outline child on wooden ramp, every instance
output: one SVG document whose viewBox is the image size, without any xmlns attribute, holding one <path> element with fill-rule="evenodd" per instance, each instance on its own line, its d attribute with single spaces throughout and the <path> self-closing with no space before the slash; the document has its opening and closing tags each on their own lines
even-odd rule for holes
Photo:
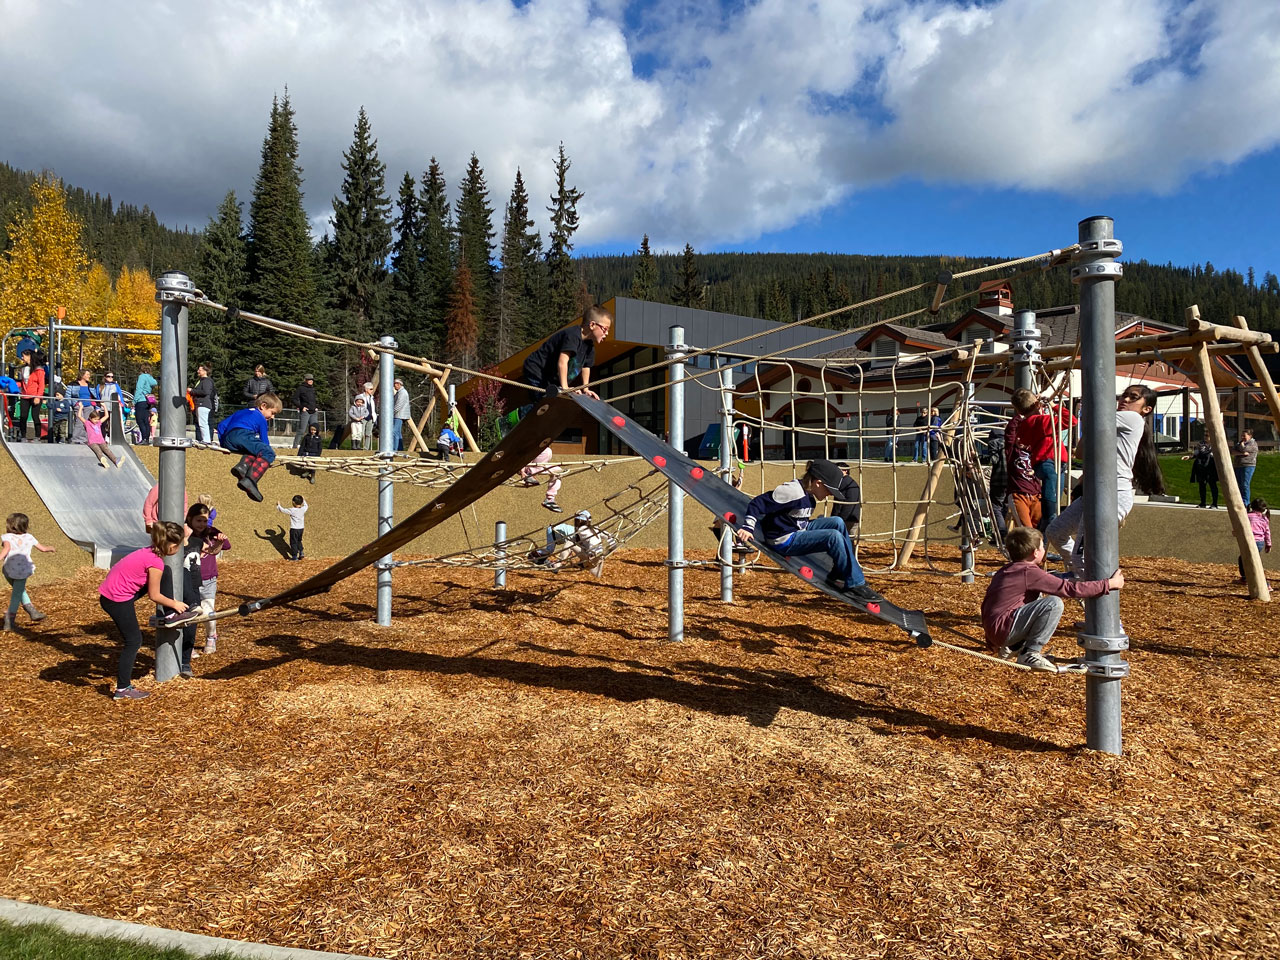
<svg viewBox="0 0 1280 960">
<path fill-rule="evenodd" d="M 238 481 L 238 485 L 254 502 L 261 502 L 264 498 L 257 485 L 277 456 L 269 443 L 268 424 L 282 410 L 282 402 L 276 394 L 268 392 L 257 397 L 253 406 L 235 412 L 217 425 L 217 432 L 222 444 L 226 449 L 243 454 L 242 459 L 230 472 Z"/>
<path fill-rule="evenodd" d="M 994 575 L 982 602 L 981 613 L 988 650 L 997 655 L 1016 655 L 1018 663 L 1039 671 L 1058 672 L 1057 666 L 1043 655 L 1042 651 L 1053 636 L 1064 610 L 1062 598 L 1087 598 L 1100 596 L 1124 586 L 1124 576 L 1119 569 L 1109 579 L 1092 581 L 1066 580 L 1041 569 L 1045 554 L 1043 534 L 1033 528 L 1019 525 L 1006 535 L 1005 544 L 1011 561 Z"/>
<path fill-rule="evenodd" d="M 13 513 L 6 518 L 6 532 L 3 536 L 3 546 L 0 550 L 0 567 L 12 590 L 10 603 L 3 622 L 4 633 L 15 629 L 17 612 L 20 606 L 25 610 L 33 622 L 39 622 L 47 616 L 36 609 L 26 590 L 26 582 L 35 573 L 35 566 L 30 554 L 33 548 L 45 553 L 54 552 L 56 548 L 40 544 L 35 537 L 28 532 L 29 517 L 22 513 Z"/>
</svg>

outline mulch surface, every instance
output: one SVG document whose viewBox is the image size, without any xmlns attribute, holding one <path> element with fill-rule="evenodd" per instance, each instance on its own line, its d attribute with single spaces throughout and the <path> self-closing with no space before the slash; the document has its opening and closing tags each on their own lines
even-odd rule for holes
<svg viewBox="0 0 1280 960">
<path fill-rule="evenodd" d="M 809 957 L 918 958 L 1275 957 L 1280 951 L 1277 608 L 1245 601 L 1232 569 L 1167 560 L 1128 560 L 1122 607 L 1134 673 L 1124 687 L 1125 756 L 1084 750 L 1084 679 L 1023 674 L 935 648 L 919 652 L 906 638 L 776 574 L 740 576 L 735 605 L 720 604 L 716 571 L 686 572 L 686 642 L 667 644 L 666 571 L 658 551 L 635 551 L 610 561 L 600 582 L 582 573 L 510 576 L 512 589 L 496 593 L 485 570 L 398 569 L 394 626 L 374 626 L 372 572 L 294 608 L 223 623 L 218 653 L 195 661 L 196 680 L 166 683 L 144 702 L 109 701 L 118 642 L 96 602 L 97 573 L 33 588 L 49 620 L 0 637 L 0 895 L 78 911 L 232 938 L 388 957 Z M 889 596 L 976 640 L 982 587 L 933 576 L 873 578 Z M 219 581 L 225 598 L 267 595 L 324 565 L 228 562 Z M 1075 643 L 1062 633 L 1052 652 L 1072 656 Z"/>
</svg>

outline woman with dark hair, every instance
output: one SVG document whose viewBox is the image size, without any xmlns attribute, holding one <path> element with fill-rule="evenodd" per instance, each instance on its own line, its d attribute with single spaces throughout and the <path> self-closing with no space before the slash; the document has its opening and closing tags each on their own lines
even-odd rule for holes
<svg viewBox="0 0 1280 960">
<path fill-rule="evenodd" d="M 25 442 L 28 418 L 35 425 L 35 440 L 41 440 L 42 423 L 38 414 L 45 390 L 45 367 L 46 359 L 43 353 L 38 350 L 23 353 L 21 358 L 25 366 L 21 386 L 21 397 L 18 408 L 18 418 L 13 430 L 14 440 Z"/>
<path fill-rule="evenodd" d="M 1135 487 L 1147 494 L 1164 494 L 1165 487 L 1155 448 L 1150 419 L 1156 404 L 1156 393 L 1146 385 L 1132 384 L 1118 398 L 1116 418 L 1117 454 L 1117 507 L 1118 521 L 1123 522 L 1132 508 Z M 1069 558 L 1070 567 L 1077 577 L 1084 577 L 1084 552 L 1083 531 L 1085 499 L 1081 497 L 1075 500 L 1050 523 L 1045 535 L 1063 557 Z"/>
</svg>

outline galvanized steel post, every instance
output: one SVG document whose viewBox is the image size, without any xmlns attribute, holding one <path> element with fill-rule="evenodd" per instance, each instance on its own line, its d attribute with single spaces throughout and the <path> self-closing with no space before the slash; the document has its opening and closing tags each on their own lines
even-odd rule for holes
<svg viewBox="0 0 1280 960">
<path fill-rule="evenodd" d="M 189 310 L 186 298 L 197 290 L 186 273 L 172 271 L 161 274 L 156 281 L 156 299 L 161 305 L 161 347 L 159 401 L 158 512 L 160 521 L 183 524 L 185 520 L 185 454 L 189 441 L 187 437 L 186 373 Z M 179 673 L 181 630 L 159 628 L 157 632 L 155 677 L 158 682 L 170 680 Z M 185 598 L 183 594 L 182 550 L 164 560 L 165 568 L 172 578 L 173 599 L 198 604 L 199 597 Z"/>
<path fill-rule="evenodd" d="M 1116 260 L 1123 247 L 1114 237 L 1111 217 L 1092 217 L 1079 223 L 1080 250 L 1070 276 L 1080 287 L 1080 320 L 1085 480 L 1084 535 L 1087 579 L 1108 579 L 1119 566 L 1119 550 L 1115 344 L 1115 283 L 1123 268 Z M 1085 601 L 1085 625 L 1077 640 L 1086 652 L 1086 739 L 1088 748 L 1116 754 L 1122 753 L 1121 708 L 1121 681 L 1130 668 L 1122 655 L 1129 645 L 1120 620 L 1118 594 L 1111 593 Z"/>
<path fill-rule="evenodd" d="M 384 462 L 380 470 L 378 508 L 378 537 L 391 530 L 394 523 L 394 486 L 390 478 L 394 453 L 394 357 L 389 351 L 397 348 L 397 342 L 391 336 L 383 336 L 378 343 L 387 350 L 380 353 L 379 372 L 379 405 L 380 411 L 379 456 Z M 380 559 L 377 566 L 377 625 L 389 626 L 391 622 L 393 554 L 387 554 Z"/>
<path fill-rule="evenodd" d="M 683 537 L 683 491 L 675 482 L 669 482 L 668 538 L 669 642 L 681 642 L 684 638 L 683 595 L 684 542 Z M 676 325 L 669 327 L 670 340 L 666 353 L 669 363 L 668 418 L 669 444 L 678 451 L 684 452 L 684 364 L 681 359 L 687 350 L 683 327 Z"/>
<path fill-rule="evenodd" d="M 1039 362 L 1039 349 L 1042 331 L 1035 327 L 1035 311 L 1023 310 L 1015 313 L 1015 323 L 1011 338 L 1011 351 L 1014 357 L 1013 363 L 1014 389 L 1033 389 L 1033 374 L 1034 364 Z"/>
<path fill-rule="evenodd" d="M 496 552 L 498 564 L 494 574 L 494 586 L 498 589 L 506 588 L 506 563 L 507 553 L 503 545 L 507 537 L 507 524 L 503 521 L 496 521 L 495 526 L 495 542 L 497 546 Z"/>
<path fill-rule="evenodd" d="M 721 414 L 720 472 L 726 482 L 732 482 L 732 470 L 735 451 L 733 444 L 732 371 L 728 358 L 721 358 L 720 382 Z M 719 546 L 721 601 L 728 603 L 733 602 L 733 558 L 734 530 L 726 522 L 722 527 Z"/>
</svg>

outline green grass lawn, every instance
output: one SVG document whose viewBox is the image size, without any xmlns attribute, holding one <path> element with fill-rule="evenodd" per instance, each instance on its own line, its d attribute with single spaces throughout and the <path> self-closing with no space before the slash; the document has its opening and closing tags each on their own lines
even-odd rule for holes
<svg viewBox="0 0 1280 960">
<path fill-rule="evenodd" d="M 0 956 L 8 960 L 196 960 L 195 955 L 176 949 L 163 949 L 141 945 L 131 941 L 112 938 L 96 938 L 65 933 L 55 927 L 47 925 L 15 926 L 0 920 Z M 219 960 L 232 960 L 232 954 L 221 952 L 213 956 Z"/>
<path fill-rule="evenodd" d="M 1251 497 L 1263 497 L 1273 510 L 1280 509 L 1280 453 L 1263 453 L 1258 456 L 1258 465 L 1251 482 Z M 1180 497 L 1182 501 L 1197 504 L 1199 500 L 1198 485 L 1190 481 L 1191 461 L 1180 461 L 1180 455 L 1161 455 L 1160 462 L 1168 493 Z M 1220 481 L 1219 490 L 1219 502 L 1223 503 L 1226 497 Z"/>
</svg>

